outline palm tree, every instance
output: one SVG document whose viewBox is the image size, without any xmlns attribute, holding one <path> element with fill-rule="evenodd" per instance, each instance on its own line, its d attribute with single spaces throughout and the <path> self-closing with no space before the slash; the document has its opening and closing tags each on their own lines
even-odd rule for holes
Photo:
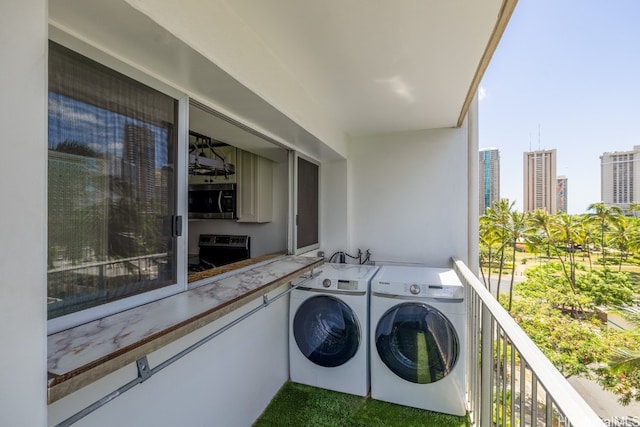
<svg viewBox="0 0 640 427">
<path fill-rule="evenodd" d="M 487 255 L 486 261 L 488 266 L 488 272 L 485 276 L 482 259 L 480 259 L 480 267 L 481 273 L 485 286 L 491 292 L 491 273 L 493 261 L 494 248 L 501 240 L 497 230 L 490 218 L 486 214 L 480 217 L 479 229 L 480 247 L 486 249 Z M 483 256 L 482 251 L 479 256 Z"/>
<path fill-rule="evenodd" d="M 487 209 L 487 216 L 495 229 L 498 236 L 500 245 L 498 251 L 500 260 L 499 263 L 499 267 L 498 280 L 496 290 L 496 299 L 499 300 L 500 286 L 504 267 L 505 253 L 505 249 L 510 241 L 510 235 L 509 231 L 510 227 L 511 215 L 515 202 L 510 202 L 506 199 L 502 199 L 494 204 L 494 208 Z"/>
<path fill-rule="evenodd" d="M 509 291 L 509 300 L 508 311 L 510 312 L 512 307 L 513 289 L 514 279 L 516 267 L 516 246 L 519 241 L 526 236 L 526 234 L 532 229 L 528 225 L 528 216 L 526 212 L 525 213 L 511 212 L 510 217 L 509 237 L 511 242 L 513 265 L 511 276 Z"/>
<path fill-rule="evenodd" d="M 628 211 L 632 213 L 634 218 L 637 218 L 637 213 L 640 212 L 640 203 L 634 201 L 630 203 Z"/>
<path fill-rule="evenodd" d="M 553 255 L 556 255 L 562 266 L 563 273 L 569 284 L 573 294 L 577 295 L 575 272 L 575 261 L 573 249 L 576 236 L 576 224 L 572 217 L 566 214 L 560 214 L 557 216 L 552 216 L 545 210 L 537 209 L 531 216 L 531 223 L 540 230 L 546 238 L 547 246 L 547 253 L 550 258 L 552 248 L 553 250 Z M 561 252 L 561 249 L 567 249 L 569 260 L 568 265 Z M 583 308 L 578 301 L 578 308 L 581 313 L 584 314 Z"/>
<path fill-rule="evenodd" d="M 636 374 L 640 368 L 640 352 L 637 348 L 617 347 L 609 359 L 608 366 L 610 373 L 614 376 L 622 377 L 630 383 L 626 388 L 628 391 L 624 393 L 620 400 L 623 405 L 628 404 L 630 400 L 635 398 L 636 401 L 640 401 L 640 393 Z M 636 334 L 640 333 L 640 309 L 631 307 L 625 306 L 617 308 L 616 312 L 621 315 L 632 324 L 634 325 Z M 618 384 L 618 380 L 612 384 L 606 380 L 602 385 L 615 392 L 619 392 L 614 388 Z"/>
<path fill-rule="evenodd" d="M 630 249 L 635 239 L 633 237 L 633 231 L 625 217 L 621 216 L 613 225 L 612 229 L 611 242 L 619 252 L 619 271 L 621 271 L 623 259 L 625 258 L 627 253 Z"/>
<path fill-rule="evenodd" d="M 551 257 L 550 248 L 552 239 L 551 232 L 551 226 L 552 218 L 546 210 L 536 209 L 530 216 L 530 221 L 533 227 L 539 230 L 543 235 L 545 239 L 546 247 L 546 254 L 549 259 Z"/>
<path fill-rule="evenodd" d="M 617 221 L 624 214 L 621 208 L 617 206 L 609 206 L 602 202 L 597 203 L 593 203 L 589 205 L 588 210 L 594 212 L 588 214 L 594 223 L 598 224 L 600 230 L 602 258 L 603 267 L 605 267 L 606 259 L 605 230 L 606 232 L 610 225 Z"/>
<path fill-rule="evenodd" d="M 589 269 L 592 270 L 593 268 L 591 256 L 591 243 L 594 239 L 594 228 L 589 216 L 582 215 L 576 218 L 577 223 L 576 238 L 576 243 L 582 246 L 583 250 L 587 253 L 587 257 L 589 262 Z"/>
<path fill-rule="evenodd" d="M 553 225 L 554 240 L 564 247 L 568 261 L 567 263 L 558 250 L 558 259 L 560 260 L 564 274 L 575 294 L 576 292 L 576 280 L 575 243 L 578 237 L 578 224 L 574 217 L 563 213 L 556 215 Z"/>
</svg>

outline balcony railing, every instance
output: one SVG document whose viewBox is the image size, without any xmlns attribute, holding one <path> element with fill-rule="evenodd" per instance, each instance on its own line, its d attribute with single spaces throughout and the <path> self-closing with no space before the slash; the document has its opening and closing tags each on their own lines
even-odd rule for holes
<svg viewBox="0 0 640 427">
<path fill-rule="evenodd" d="M 468 346 L 469 350 L 468 367 L 468 401 L 471 420 L 473 425 L 485 427 L 490 426 L 561 426 L 588 427 L 605 425 L 593 410 L 550 362 L 513 319 L 462 261 L 454 259 L 454 268 L 465 285 L 468 314 Z"/>
</svg>

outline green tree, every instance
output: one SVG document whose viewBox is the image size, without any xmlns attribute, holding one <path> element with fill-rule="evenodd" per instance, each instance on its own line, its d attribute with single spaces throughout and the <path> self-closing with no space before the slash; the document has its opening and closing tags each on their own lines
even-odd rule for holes
<svg viewBox="0 0 640 427">
<path fill-rule="evenodd" d="M 520 213 L 513 211 L 510 214 L 510 219 L 508 233 L 509 231 L 509 239 L 511 243 L 513 265 L 510 282 L 509 293 L 508 311 L 511 311 L 512 305 L 513 295 L 514 279 L 516 267 L 516 249 L 517 243 L 525 238 L 531 229 L 531 228 L 528 224 L 528 215 L 525 213 Z"/>
<path fill-rule="evenodd" d="M 515 298 L 512 312 L 512 316 L 546 356 L 563 375 L 568 376 L 580 374 L 588 372 L 589 365 L 606 361 L 609 355 L 607 330 L 597 321 L 593 320 L 589 321 L 579 320 L 565 315 L 544 300 L 534 300 L 519 298 Z"/>
<path fill-rule="evenodd" d="M 515 202 L 509 203 L 507 199 L 503 199 L 495 203 L 493 208 L 487 210 L 488 216 L 494 227 L 500 239 L 498 252 L 499 260 L 499 265 L 498 280 L 496 290 L 496 299 L 499 299 L 500 287 L 505 260 L 505 250 L 509 244 L 510 240 L 510 226 L 511 214 Z"/>
<path fill-rule="evenodd" d="M 562 266 L 563 273 L 569 282 L 573 290 L 575 291 L 576 277 L 575 243 L 578 238 L 578 226 L 575 217 L 562 213 L 554 217 L 551 222 L 553 239 L 556 244 L 555 249 L 556 255 Z"/>
<path fill-rule="evenodd" d="M 634 218 L 637 218 L 637 213 L 640 212 L 640 203 L 634 201 L 630 203 L 629 208 L 629 212 L 631 212 Z"/>
<path fill-rule="evenodd" d="M 479 243 L 480 249 L 480 265 L 481 273 L 485 286 L 491 292 L 491 279 L 492 267 L 494 260 L 494 248 L 500 244 L 501 238 L 497 229 L 489 216 L 485 214 L 480 218 L 479 229 L 480 239 Z M 485 274 L 484 266 L 485 262 L 487 266 L 487 274 Z"/>
<path fill-rule="evenodd" d="M 539 234 L 543 237 L 539 240 L 544 243 L 546 247 L 545 251 L 547 258 L 551 257 L 550 249 L 551 241 L 551 225 L 552 219 L 549 213 L 546 210 L 536 209 L 530 216 L 531 225 L 537 229 Z"/>
<path fill-rule="evenodd" d="M 603 387 L 620 396 L 619 400 L 621 404 L 625 405 L 629 404 L 632 400 L 640 401 L 640 310 L 627 306 L 623 306 L 618 309 L 620 313 L 635 326 L 635 329 L 620 334 L 620 339 L 616 340 L 617 347 L 613 350 L 609 358 L 607 365 L 597 370 L 598 380 Z"/>
<path fill-rule="evenodd" d="M 629 225 L 629 223 L 624 216 L 620 216 L 612 225 L 611 230 L 611 243 L 619 253 L 618 271 L 621 271 L 623 261 L 626 257 L 626 255 L 632 246 L 635 239 L 633 237 L 633 231 Z"/>
<path fill-rule="evenodd" d="M 576 216 L 577 227 L 575 235 L 576 237 L 576 243 L 582 246 L 583 252 L 587 254 L 589 265 L 589 270 L 593 269 L 591 254 L 591 243 L 595 240 L 594 233 L 594 227 L 589 217 L 584 215 Z"/>
<path fill-rule="evenodd" d="M 588 211 L 594 211 L 588 214 L 593 222 L 598 225 L 600 233 L 600 239 L 602 255 L 602 263 L 604 268 L 606 261 L 606 246 L 605 235 L 609 228 L 614 223 L 621 217 L 623 213 L 622 209 L 617 206 L 609 206 L 602 202 L 589 204 Z"/>
<path fill-rule="evenodd" d="M 574 297 L 573 301 L 570 305 L 574 316 L 576 307 L 584 316 L 584 311 L 576 289 L 575 278 L 575 272 L 576 264 L 573 250 L 575 238 L 577 234 L 577 228 L 575 223 L 571 216 L 564 214 L 553 216 L 544 210 L 535 210 L 531 218 L 532 224 L 540 230 L 546 238 L 547 255 L 550 259 L 552 257 L 557 258 L 561 266 L 561 271 L 565 278 L 567 284 Z"/>
<path fill-rule="evenodd" d="M 634 292 L 629 274 L 625 272 L 615 272 L 606 267 L 604 270 L 591 270 L 583 273 L 578 276 L 576 285 L 580 294 L 588 298 L 587 304 L 588 308 L 593 309 L 598 306 L 614 307 L 621 306 L 627 306 L 633 304 Z"/>
</svg>

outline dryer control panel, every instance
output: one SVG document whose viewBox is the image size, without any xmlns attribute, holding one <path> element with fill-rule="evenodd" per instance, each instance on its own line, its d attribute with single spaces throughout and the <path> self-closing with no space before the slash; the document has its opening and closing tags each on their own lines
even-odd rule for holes
<svg viewBox="0 0 640 427">
<path fill-rule="evenodd" d="M 464 299 L 465 294 L 463 285 L 454 270 L 450 269 L 412 266 L 382 266 L 372 281 L 370 291 L 384 294 L 417 298 L 426 298 L 443 299 L 459 301 Z"/>
</svg>

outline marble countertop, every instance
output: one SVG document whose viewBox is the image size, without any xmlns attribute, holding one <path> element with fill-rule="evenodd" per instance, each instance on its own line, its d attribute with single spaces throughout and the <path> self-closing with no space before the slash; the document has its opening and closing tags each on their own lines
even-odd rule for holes
<svg viewBox="0 0 640 427">
<path fill-rule="evenodd" d="M 48 399 L 51 403 L 108 374 L 188 334 L 280 286 L 305 274 L 324 262 L 321 258 L 283 256 L 219 279 L 212 278 L 210 282 L 181 293 L 48 336 Z"/>
</svg>

